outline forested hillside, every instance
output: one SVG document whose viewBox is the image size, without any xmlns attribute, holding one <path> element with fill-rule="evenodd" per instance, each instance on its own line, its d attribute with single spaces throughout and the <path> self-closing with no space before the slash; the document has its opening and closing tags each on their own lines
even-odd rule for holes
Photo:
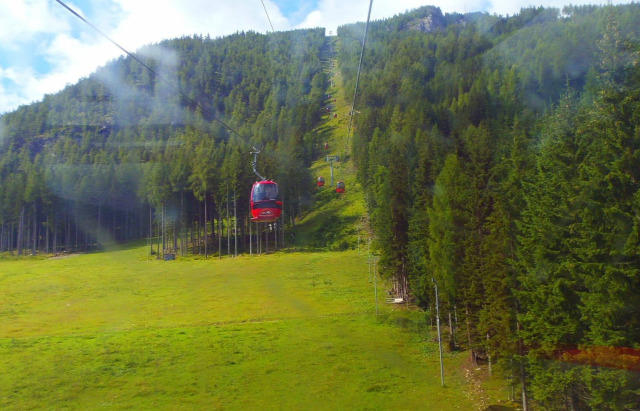
<svg viewBox="0 0 640 411">
<path fill-rule="evenodd" d="M 56 252 L 92 248 L 107 240 L 128 240 L 148 236 L 150 225 L 157 228 L 172 247 L 197 244 L 195 252 L 205 253 L 217 230 L 218 237 L 227 235 L 232 224 L 234 234 L 248 232 L 248 194 L 255 177 L 251 168 L 253 146 L 261 151 L 257 166 L 263 176 L 278 180 L 285 203 L 285 216 L 292 219 L 299 212 L 299 200 L 306 197 L 312 181 L 306 170 L 319 144 L 312 130 L 320 118 L 327 78 L 320 65 L 326 39 L 322 29 L 264 35 L 248 32 L 217 39 L 196 37 L 170 40 L 139 50 L 137 55 L 153 72 L 129 57 L 113 61 L 90 76 L 54 95 L 3 116 L 0 151 L 0 250 Z M 207 222 L 216 219 L 215 227 Z"/>
<path fill-rule="evenodd" d="M 469 349 L 475 362 L 487 362 L 490 370 L 518 380 L 525 399 L 543 409 L 638 409 L 640 321 L 640 5 L 600 7 L 530 8 L 508 18 L 483 14 L 442 14 L 438 8 L 426 7 L 370 24 L 355 110 L 355 128 L 349 151 L 367 198 L 367 206 L 382 273 L 393 281 L 396 296 L 416 303 L 433 315 L 437 282 L 450 349 Z M 327 40 L 323 29 L 267 34 L 241 33 L 218 39 L 195 37 L 168 40 L 136 52 L 153 71 L 128 57 L 113 61 L 90 76 L 41 101 L 3 115 L 0 122 L 0 250 L 18 254 L 96 249 L 106 242 L 158 237 L 164 242 L 156 249 L 198 253 L 221 252 L 222 237 L 230 253 L 230 235 L 243 239 L 250 226 L 247 194 L 256 178 L 251 170 L 252 148 L 259 148 L 258 167 L 263 175 L 278 181 L 284 198 L 284 221 L 292 223 L 309 197 L 314 180 L 308 166 L 319 158 L 322 142 L 317 132 L 326 104 L 328 44 L 335 41 L 346 99 L 353 97 L 364 24 L 340 26 L 337 39 Z"/>
<path fill-rule="evenodd" d="M 371 24 L 361 80 L 352 152 L 361 184 L 369 194 L 367 201 L 383 271 L 396 283 L 395 292 L 435 312 L 433 280 L 438 283 L 451 348 L 470 348 L 474 359 L 521 381 L 523 393 L 544 409 L 638 409 L 640 320 L 640 126 L 639 5 L 614 7 L 568 7 L 562 10 L 531 8 L 510 19 L 480 14 L 443 16 L 438 8 L 426 7 L 396 18 Z M 353 94 L 363 24 L 340 27 L 338 34 L 342 45 L 340 59 L 349 94 Z"/>
</svg>

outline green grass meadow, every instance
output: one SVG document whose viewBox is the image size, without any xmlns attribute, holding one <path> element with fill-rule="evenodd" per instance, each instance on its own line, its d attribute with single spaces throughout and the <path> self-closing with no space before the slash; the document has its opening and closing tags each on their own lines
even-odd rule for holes
<svg viewBox="0 0 640 411">
<path fill-rule="evenodd" d="M 364 192 L 356 179 L 356 171 L 351 160 L 346 155 L 349 151 L 347 141 L 350 105 L 345 99 L 342 90 L 342 76 L 338 70 L 333 77 L 335 86 L 328 90 L 332 97 L 328 103 L 333 107 L 333 111 L 323 116 L 324 121 L 317 131 L 329 145 L 328 149 L 322 148 L 319 159 L 312 164 L 310 169 L 313 177 L 323 176 L 326 182 L 324 187 L 316 187 L 313 206 L 307 209 L 294 230 L 296 234 L 296 243 L 305 245 L 312 249 L 322 248 L 332 250 L 356 249 L 359 243 L 362 250 L 366 249 L 366 244 L 369 234 L 362 217 L 366 215 Z M 331 164 L 325 160 L 327 156 L 338 156 L 341 160 L 333 163 L 333 186 L 331 182 Z M 337 181 L 345 182 L 347 192 L 340 194 L 335 192 Z M 337 118 L 332 117 L 335 112 Z"/>
<path fill-rule="evenodd" d="M 0 261 L 0 409 L 93 409 L 108 408 L 153 409 L 229 409 L 252 408 L 281 409 L 389 409 L 398 407 L 414 409 L 474 409 L 474 400 L 469 398 L 461 366 L 466 355 L 445 353 L 447 388 L 440 387 L 437 345 L 421 313 L 381 303 L 379 315 L 375 315 L 373 289 L 365 256 L 354 251 L 336 252 L 282 252 L 268 255 L 218 259 L 181 259 L 169 262 L 148 260 L 144 246 L 100 253 L 45 259 L 5 259 Z"/>
</svg>

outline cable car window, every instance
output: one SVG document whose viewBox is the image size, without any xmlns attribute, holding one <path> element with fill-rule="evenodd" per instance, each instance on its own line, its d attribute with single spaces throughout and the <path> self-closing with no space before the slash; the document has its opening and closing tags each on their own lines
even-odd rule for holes
<svg viewBox="0 0 640 411">
<path fill-rule="evenodd" d="M 264 183 L 258 184 L 254 188 L 253 201 L 276 200 L 278 193 L 278 189 L 276 184 L 272 183 Z"/>
</svg>

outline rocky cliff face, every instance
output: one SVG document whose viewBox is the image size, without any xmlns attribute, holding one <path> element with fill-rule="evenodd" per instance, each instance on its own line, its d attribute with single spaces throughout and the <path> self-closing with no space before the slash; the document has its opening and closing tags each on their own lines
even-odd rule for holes
<svg viewBox="0 0 640 411">
<path fill-rule="evenodd" d="M 405 24 L 404 29 L 409 30 L 415 30 L 428 33 L 445 28 L 445 21 L 440 9 L 436 7 L 426 7 L 419 9 L 420 15 L 411 20 Z"/>
</svg>

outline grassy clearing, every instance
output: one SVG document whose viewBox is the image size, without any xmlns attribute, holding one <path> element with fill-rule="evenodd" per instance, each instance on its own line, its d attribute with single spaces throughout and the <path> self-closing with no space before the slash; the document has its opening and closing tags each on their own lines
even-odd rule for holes
<svg viewBox="0 0 640 411">
<path fill-rule="evenodd" d="M 364 258 L 354 251 L 327 253 L 281 253 L 265 256 L 210 260 L 146 261 L 144 247 L 69 257 L 63 259 L 3 261 L 0 285 L 3 295 L 0 305 L 0 408 L 186 408 L 321 408 L 349 407 L 383 409 L 400 407 L 450 409 L 472 409 L 475 402 L 467 397 L 461 366 L 464 354 L 446 354 L 448 387 L 439 387 L 437 347 L 419 312 L 392 311 L 388 306 L 381 307 L 381 314 L 375 318 L 372 291 Z"/>
<path fill-rule="evenodd" d="M 368 240 L 368 234 L 362 219 L 366 214 L 364 196 L 364 192 L 356 180 L 356 171 L 351 160 L 345 156 L 350 151 L 347 145 L 349 114 L 351 102 L 347 102 L 342 91 L 342 77 L 339 70 L 334 68 L 333 85 L 327 92 L 332 96 L 327 103 L 333 107 L 332 113 L 325 113 L 323 125 L 318 130 L 329 144 L 329 149 L 323 149 L 321 158 L 312 164 L 311 172 L 314 177 L 323 176 L 327 182 L 324 187 L 316 189 L 314 206 L 306 212 L 295 230 L 297 243 L 313 249 L 322 248 L 339 251 L 357 248 L 359 236 L 362 245 Z M 334 185 L 331 185 L 329 162 L 325 161 L 326 156 L 338 156 L 343 160 L 333 163 Z M 342 194 L 335 193 L 335 185 L 339 180 L 346 183 L 346 192 Z"/>
</svg>

